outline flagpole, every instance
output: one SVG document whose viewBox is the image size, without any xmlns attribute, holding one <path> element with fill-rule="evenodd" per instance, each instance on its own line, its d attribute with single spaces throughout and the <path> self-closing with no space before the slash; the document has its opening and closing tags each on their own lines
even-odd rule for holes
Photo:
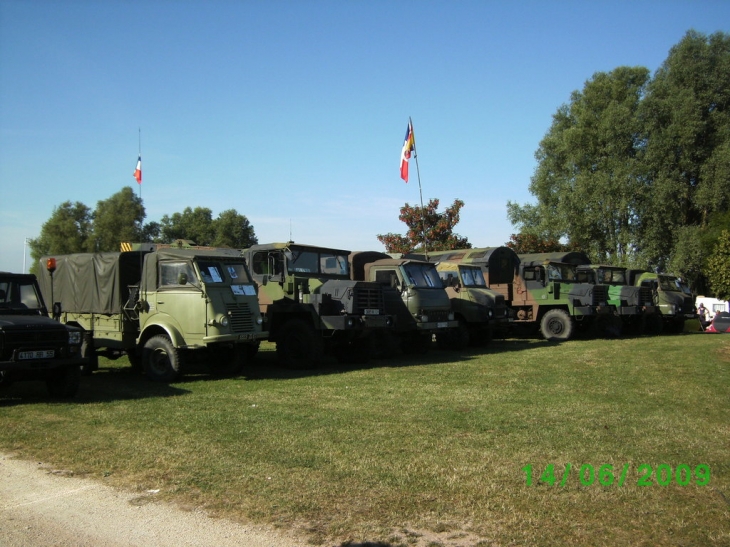
<svg viewBox="0 0 730 547">
<path fill-rule="evenodd" d="M 420 170 L 417 158 L 417 150 L 415 138 L 415 134 L 414 132 L 413 143 L 413 156 L 415 160 L 417 169 L 417 173 L 419 188 L 420 201 L 421 207 L 422 225 L 422 229 L 424 241 L 424 255 L 428 261 L 428 244 L 426 235 L 425 222 L 425 215 L 422 195 L 422 191 L 420 175 Z M 411 117 L 409 115 L 409 124 L 413 132 L 413 126 Z"/>
<path fill-rule="evenodd" d="M 141 128 L 142 127 L 138 128 L 138 157 L 142 158 L 141 157 Z M 142 201 L 142 183 L 138 184 L 139 188 L 139 192 L 140 202 Z"/>
</svg>

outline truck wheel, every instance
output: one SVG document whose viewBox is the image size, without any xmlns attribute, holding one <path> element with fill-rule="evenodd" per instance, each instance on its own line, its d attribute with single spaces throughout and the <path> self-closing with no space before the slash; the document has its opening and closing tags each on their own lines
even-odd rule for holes
<svg viewBox="0 0 730 547">
<path fill-rule="evenodd" d="M 661 315 L 657 313 L 653 313 L 646 316 L 644 326 L 644 331 L 647 335 L 654 336 L 658 335 L 662 332 L 663 328 L 663 321 Z"/>
<path fill-rule="evenodd" d="M 346 364 L 362 364 L 366 363 L 370 360 L 371 352 L 371 341 L 369 337 L 364 337 L 340 343 L 336 346 L 334 353 L 339 363 Z"/>
<path fill-rule="evenodd" d="M 541 332 L 544 338 L 549 341 L 562 341 L 570 339 L 572 335 L 574 325 L 572 319 L 566 311 L 561 309 L 553 309 L 546 312 L 541 321 Z"/>
<path fill-rule="evenodd" d="M 81 366 L 71 366 L 50 371 L 47 375 L 46 382 L 48 391 L 50 396 L 56 398 L 71 398 L 75 396 L 79 388 L 81 375 Z"/>
<path fill-rule="evenodd" d="M 81 373 L 86 376 L 91 375 L 93 371 L 98 370 L 98 357 L 93 344 L 93 340 L 90 335 L 84 335 L 81 347 L 81 354 L 82 358 L 88 359 L 87 363 L 81 366 Z"/>
<path fill-rule="evenodd" d="M 411 355 L 421 355 L 427 353 L 432 341 L 432 336 L 430 333 L 413 332 L 405 334 L 401 341 L 401 348 L 404 354 Z"/>
<path fill-rule="evenodd" d="M 457 327 L 439 332 L 436 335 L 436 341 L 438 349 L 457 350 L 462 350 L 467 348 L 471 342 L 471 335 L 467 324 L 463 319 L 459 319 Z"/>
<path fill-rule="evenodd" d="M 298 369 L 316 368 L 321 362 L 323 350 L 321 338 L 312 326 L 299 319 L 294 319 L 287 322 L 282 328 L 277 338 L 276 347 L 277 358 L 281 364 L 289 368 Z"/>
<path fill-rule="evenodd" d="M 594 338 L 616 338 L 620 337 L 622 329 L 622 323 L 620 318 L 612 314 L 603 314 L 594 318 L 593 329 Z"/>
<path fill-rule="evenodd" d="M 142 356 L 144 367 L 144 372 L 151 380 L 159 382 L 172 382 L 180 376 L 181 370 L 181 357 L 180 353 L 174 346 L 168 336 L 164 335 L 156 335 L 151 338 L 145 343 Z"/>
<path fill-rule="evenodd" d="M 3 389 L 9 387 L 13 382 L 11 378 L 9 376 L 9 372 L 7 371 L 0 371 L 0 389 Z"/>
<path fill-rule="evenodd" d="M 232 347 L 224 348 L 218 351 L 211 352 L 209 367 L 212 374 L 218 377 L 231 377 L 240 374 L 246 363 L 248 349 L 246 344 L 236 344 Z"/>
</svg>

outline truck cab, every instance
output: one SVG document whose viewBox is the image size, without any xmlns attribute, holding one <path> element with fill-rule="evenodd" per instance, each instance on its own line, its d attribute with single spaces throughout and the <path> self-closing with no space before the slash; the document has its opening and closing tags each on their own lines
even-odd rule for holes
<svg viewBox="0 0 730 547">
<path fill-rule="evenodd" d="M 308 368 L 317 366 L 325 354 L 330 354 L 343 362 L 363 362 L 369 359 L 373 334 L 394 327 L 394 318 L 386 310 L 382 287 L 375 283 L 351 279 L 348 258 L 351 251 L 289 242 L 284 243 L 257 244 L 243 251 L 258 288 L 259 305 L 264 319 L 264 327 L 269 333 L 269 340 L 276 343 L 278 360 L 290 368 Z"/>
<path fill-rule="evenodd" d="M 629 281 L 635 286 L 648 289 L 652 292 L 654 304 L 663 321 L 663 330 L 672 333 L 679 333 L 683 331 L 685 320 L 697 318 L 695 299 L 686 283 L 676 276 L 665 274 L 660 274 L 639 270 L 629 270 Z"/>
<path fill-rule="evenodd" d="M 396 333 L 400 339 L 401 349 L 407 353 L 422 352 L 426 350 L 434 334 L 444 333 L 449 329 L 457 329 L 459 324 L 454 315 L 449 297 L 434 264 L 428 262 L 406 258 L 393 258 L 384 253 L 374 251 L 355 252 L 350 256 L 351 266 L 351 274 L 354 278 L 375 282 L 385 290 L 386 309 L 396 316 Z"/>
</svg>

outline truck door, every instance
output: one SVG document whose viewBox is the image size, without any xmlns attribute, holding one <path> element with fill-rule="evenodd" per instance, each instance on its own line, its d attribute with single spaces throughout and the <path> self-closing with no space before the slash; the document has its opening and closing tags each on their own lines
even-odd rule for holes
<svg viewBox="0 0 730 547">
<path fill-rule="evenodd" d="M 160 260 L 159 265 L 159 284 L 156 296 L 156 303 L 157 313 L 166 315 L 170 324 L 176 325 L 185 339 L 186 345 L 202 341 L 206 331 L 207 315 L 207 307 L 203 292 L 191 262 L 183 260 Z"/>
</svg>

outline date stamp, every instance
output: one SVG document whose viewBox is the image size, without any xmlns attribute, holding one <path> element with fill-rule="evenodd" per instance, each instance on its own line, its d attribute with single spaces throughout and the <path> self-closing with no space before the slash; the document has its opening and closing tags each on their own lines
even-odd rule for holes
<svg viewBox="0 0 730 547">
<path fill-rule="evenodd" d="M 529 464 L 522 468 L 525 476 L 527 486 L 541 484 L 565 486 L 568 482 L 572 470 L 574 476 L 577 468 L 577 478 L 581 485 L 590 486 L 597 483 L 603 486 L 611 486 L 615 484 L 619 487 L 624 486 L 627 480 L 631 483 L 636 477 L 636 485 L 641 487 L 652 486 L 668 486 L 673 483 L 680 486 L 694 485 L 699 486 L 705 486 L 709 484 L 711 479 L 711 473 L 709 465 L 699 464 L 692 469 L 688 464 L 680 464 L 673 468 L 667 464 L 660 464 L 653 467 L 649 464 L 641 464 L 637 466 L 635 476 L 631 471 L 631 463 L 624 463 L 620 468 L 616 468 L 611 464 L 600 465 L 597 470 L 592 464 L 584 464 L 579 467 L 566 462 L 561 473 L 556 474 L 555 464 L 548 464 L 539 476 L 533 474 L 533 466 Z"/>
</svg>

